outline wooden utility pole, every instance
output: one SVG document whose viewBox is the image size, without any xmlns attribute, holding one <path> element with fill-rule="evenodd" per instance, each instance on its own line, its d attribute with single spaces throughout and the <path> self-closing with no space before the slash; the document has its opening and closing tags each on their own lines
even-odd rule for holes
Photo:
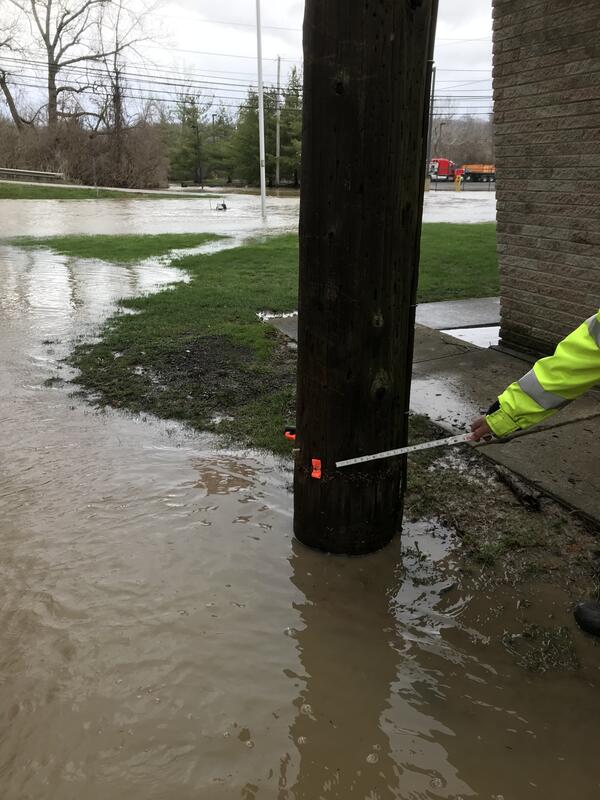
<svg viewBox="0 0 600 800">
<path fill-rule="evenodd" d="M 299 541 L 327 552 L 357 554 L 373 551 L 387 544 L 401 528 L 405 465 L 400 459 L 336 470 L 335 461 L 405 445 L 407 435 L 431 74 L 437 0 L 307 0 L 304 27 L 304 66 L 302 184 L 300 227 L 300 270 L 297 441 L 294 530 Z"/>
</svg>

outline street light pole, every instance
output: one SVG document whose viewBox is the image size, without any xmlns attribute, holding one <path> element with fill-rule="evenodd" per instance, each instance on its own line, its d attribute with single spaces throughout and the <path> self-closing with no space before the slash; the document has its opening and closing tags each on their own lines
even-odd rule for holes
<svg viewBox="0 0 600 800">
<path fill-rule="evenodd" d="M 438 135 L 437 140 L 437 148 L 438 152 L 441 148 L 442 144 L 443 131 L 443 127 L 447 124 L 446 123 L 445 121 L 441 121 L 439 127 Z"/>
<path fill-rule="evenodd" d="M 432 61 L 431 74 L 430 105 L 429 118 L 429 131 L 428 136 L 427 159 L 426 175 L 428 176 L 430 171 L 432 154 L 431 150 L 434 114 L 435 98 L 436 67 Z"/>
<path fill-rule="evenodd" d="M 261 214 L 263 222 L 266 222 L 266 180 L 265 157 L 265 135 L 264 112 L 264 91 L 263 82 L 262 49 L 261 12 L 260 0 L 256 0 L 257 38 L 258 82 L 259 126 L 259 146 L 260 168 L 261 198 Z"/>
<path fill-rule="evenodd" d="M 281 105 L 280 98 L 281 88 L 280 84 L 281 80 L 281 57 L 278 55 L 277 74 L 277 99 L 276 122 L 276 186 L 279 187 L 280 183 L 280 168 L 281 146 Z"/>
</svg>

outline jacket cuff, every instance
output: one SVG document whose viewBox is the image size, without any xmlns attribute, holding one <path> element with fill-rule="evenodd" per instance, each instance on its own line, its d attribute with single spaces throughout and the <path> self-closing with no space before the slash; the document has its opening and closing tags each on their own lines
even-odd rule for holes
<svg viewBox="0 0 600 800">
<path fill-rule="evenodd" d="M 520 429 L 518 424 L 501 408 L 500 409 L 487 416 L 486 417 L 486 421 L 496 437 L 501 438 Z"/>
</svg>

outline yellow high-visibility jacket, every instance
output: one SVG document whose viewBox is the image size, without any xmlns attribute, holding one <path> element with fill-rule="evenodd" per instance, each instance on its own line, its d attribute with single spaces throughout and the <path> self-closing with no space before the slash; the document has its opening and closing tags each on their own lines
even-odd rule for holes
<svg viewBox="0 0 600 800">
<path fill-rule="evenodd" d="M 582 394 L 600 381 L 600 310 L 559 343 L 554 354 L 538 361 L 531 370 L 518 381 L 510 385 L 499 397 L 496 410 L 490 409 L 486 418 L 487 423 L 497 437 L 505 436 L 519 429 L 524 429 L 539 423 Z"/>
</svg>

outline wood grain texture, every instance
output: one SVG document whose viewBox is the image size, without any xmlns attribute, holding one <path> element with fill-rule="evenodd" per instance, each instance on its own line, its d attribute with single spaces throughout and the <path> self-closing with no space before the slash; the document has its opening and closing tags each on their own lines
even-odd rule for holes
<svg viewBox="0 0 600 800">
<path fill-rule="evenodd" d="M 304 27 L 305 68 L 300 248 L 299 344 L 297 438 L 298 455 L 295 473 L 295 534 L 300 541 L 328 552 L 359 554 L 383 547 L 402 526 L 403 461 L 335 470 L 335 461 L 406 445 L 427 134 L 430 72 L 438 0 L 307 0 Z M 311 478 L 311 459 L 322 460 L 322 480 Z"/>
</svg>

